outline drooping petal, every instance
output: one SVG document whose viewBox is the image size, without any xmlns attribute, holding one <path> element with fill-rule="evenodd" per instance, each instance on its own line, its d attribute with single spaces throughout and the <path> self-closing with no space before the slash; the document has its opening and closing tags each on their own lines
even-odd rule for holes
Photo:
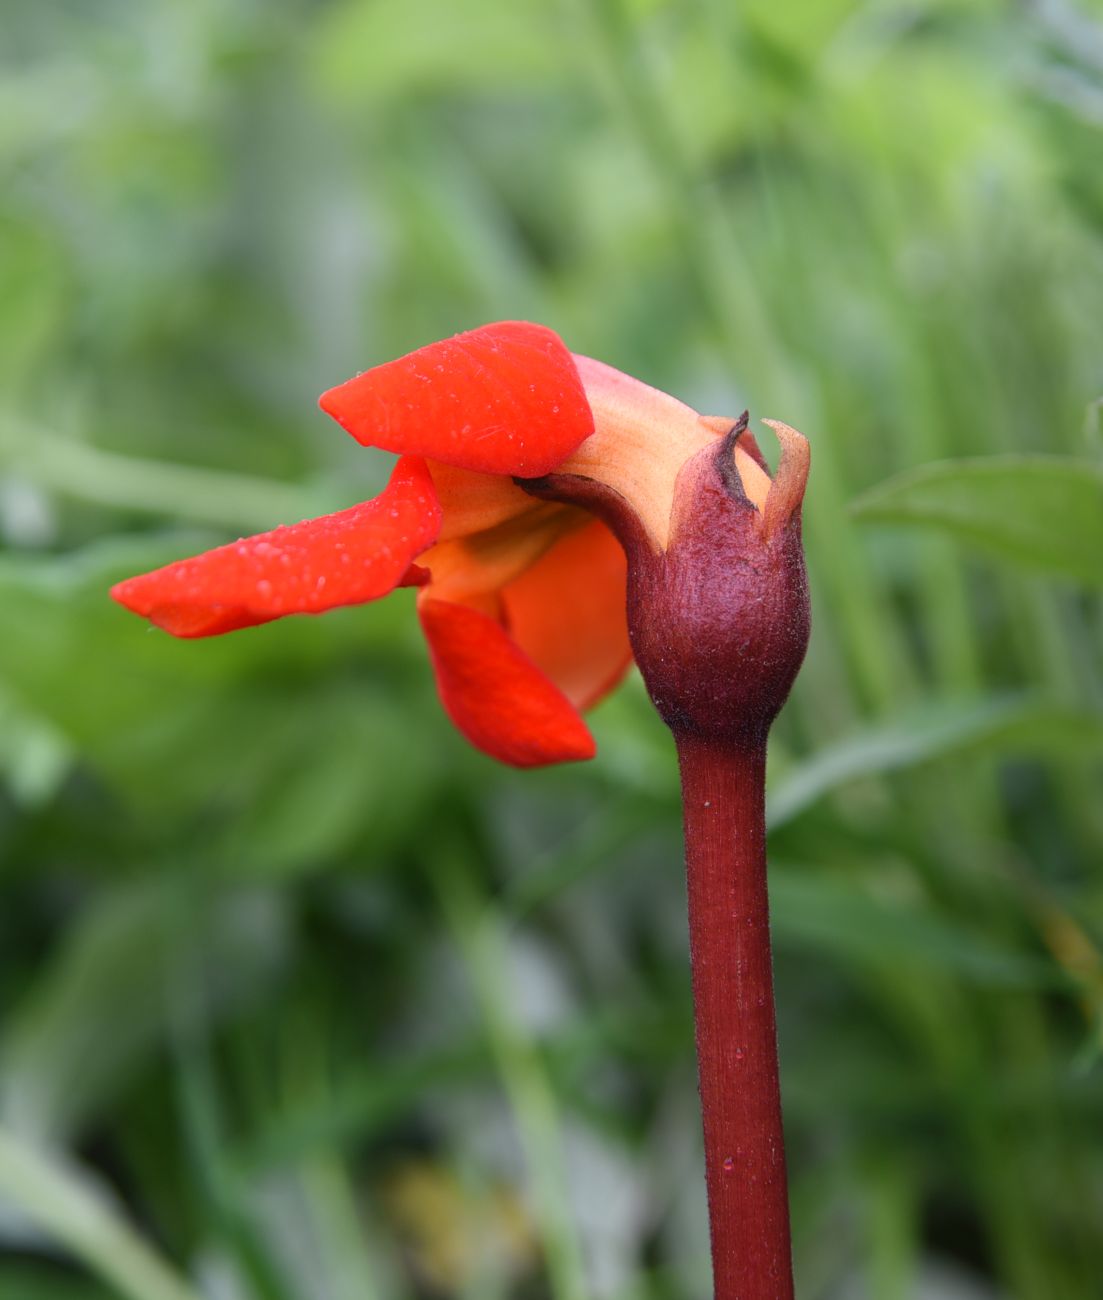
<svg viewBox="0 0 1103 1300">
<path fill-rule="evenodd" d="M 497 621 L 475 608 L 430 598 L 424 592 L 419 599 L 419 614 L 430 651 L 442 703 L 452 721 L 473 745 L 492 757 L 520 768 L 591 758 L 595 752 L 594 740 L 575 708 L 509 636 Z"/>
<path fill-rule="evenodd" d="M 587 709 L 616 685 L 632 661 L 632 653 L 628 635 L 626 609 L 627 562 L 622 547 L 603 523 L 595 521 L 563 537 L 540 559 L 502 591 L 503 616 L 512 638 L 578 709 Z"/>
<path fill-rule="evenodd" d="M 411 561 L 434 542 L 440 528 L 441 513 L 427 468 L 418 457 L 402 457 L 383 492 L 377 498 L 337 513 L 252 536 L 117 584 L 110 592 L 115 600 L 177 637 L 189 638 L 215 635 L 263 623 L 289 614 L 312 613 L 373 600 L 404 583 L 419 584 L 425 577 Z"/>
<path fill-rule="evenodd" d="M 548 473 L 594 431 L 592 415 L 573 358 L 558 336 L 548 328 L 524 322 L 499 322 L 430 345 L 368 371 L 322 394 L 319 405 L 361 443 L 396 452 L 419 454 L 463 469 L 510 476 L 533 477 Z"/>
</svg>

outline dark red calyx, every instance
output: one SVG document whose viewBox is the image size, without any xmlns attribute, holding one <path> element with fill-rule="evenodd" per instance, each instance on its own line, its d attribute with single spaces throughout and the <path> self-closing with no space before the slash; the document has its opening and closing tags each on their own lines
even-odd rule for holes
<svg viewBox="0 0 1103 1300">
<path fill-rule="evenodd" d="M 656 708 L 675 734 L 691 734 L 730 741 L 761 741 L 787 697 L 805 655 L 810 631 L 809 597 L 802 546 L 799 506 L 768 536 L 763 515 L 746 498 L 732 460 L 736 430 L 731 436 L 703 450 L 683 467 L 676 485 L 670 544 L 665 552 L 629 554 L 629 625 L 634 654 Z"/>
</svg>

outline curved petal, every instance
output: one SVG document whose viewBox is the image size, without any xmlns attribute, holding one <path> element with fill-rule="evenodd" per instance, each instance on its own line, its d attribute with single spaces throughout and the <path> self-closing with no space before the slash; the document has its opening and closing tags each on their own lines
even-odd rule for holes
<svg viewBox="0 0 1103 1300">
<path fill-rule="evenodd" d="M 676 475 L 688 458 L 717 437 L 713 431 L 701 425 L 696 412 L 673 397 L 590 357 L 574 356 L 595 419 L 596 433 L 561 465 L 557 472 L 595 479 L 612 488 L 633 508 L 657 552 L 666 548 Z"/>
<path fill-rule="evenodd" d="M 469 471 L 431 460 L 427 463 L 443 514 L 441 532 L 438 540 L 442 544 L 459 537 L 465 537 L 494 528 L 510 520 L 529 515 L 540 509 L 542 503 L 518 486 L 510 476 Z"/>
<path fill-rule="evenodd" d="M 626 614 L 627 565 L 623 549 L 603 522 L 594 521 L 562 538 L 535 563 L 502 591 L 503 618 L 514 641 L 580 710 L 590 707 L 617 684 L 632 661 Z"/>
<path fill-rule="evenodd" d="M 499 322 L 430 345 L 372 369 L 322 394 L 319 405 L 361 443 L 396 452 L 419 454 L 466 470 L 533 478 L 548 473 L 594 431 L 592 415 L 573 358 L 556 333 L 545 327 L 524 322 Z"/>
<path fill-rule="evenodd" d="M 512 640 L 497 621 L 474 608 L 423 596 L 419 600 L 419 613 L 435 671 L 442 703 L 451 720 L 470 742 L 489 756 L 517 767 L 529 767 L 591 758 L 596 753 L 593 738 L 575 708 Z"/>
<path fill-rule="evenodd" d="M 386 488 L 377 498 L 337 513 L 272 530 L 175 563 L 115 585 L 112 598 L 175 636 L 187 638 L 215 635 L 263 623 L 289 614 L 312 613 L 377 599 L 402 584 L 421 584 L 425 575 L 411 561 L 434 542 L 440 528 L 441 512 L 425 462 L 413 456 L 400 459 Z"/>
<path fill-rule="evenodd" d="M 702 418 L 691 408 L 675 398 L 605 364 L 578 354 L 574 358 L 593 414 L 596 432 L 559 466 L 556 473 L 593 479 L 610 487 L 632 507 L 656 552 L 665 550 L 669 540 L 670 520 L 678 472 L 696 453 L 728 432 L 736 421 L 717 421 L 711 417 Z M 770 481 L 745 450 L 737 446 L 734 455 L 748 496 L 754 499 L 760 483 L 763 501 Z"/>
<path fill-rule="evenodd" d="M 586 525 L 591 518 L 579 508 L 533 500 L 533 507 L 524 515 L 472 534 L 439 542 L 423 555 L 420 562 L 430 572 L 431 598 L 472 605 L 492 596 L 496 602 L 498 593 L 536 563 L 565 535 Z"/>
</svg>

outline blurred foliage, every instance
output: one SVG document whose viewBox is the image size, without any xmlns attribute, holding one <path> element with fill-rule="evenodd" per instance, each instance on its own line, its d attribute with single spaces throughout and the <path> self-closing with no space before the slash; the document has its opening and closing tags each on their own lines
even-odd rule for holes
<svg viewBox="0 0 1103 1300">
<path fill-rule="evenodd" d="M 492 318 L 527 317 L 706 410 L 783 416 L 815 440 L 805 527 L 815 602 L 814 646 L 771 749 L 772 862 L 781 1045 L 801 1297 L 1088 1299 L 1103 1276 L 1103 708 L 1100 511 L 1103 263 L 1103 10 L 1068 0 L 791 0 L 464 0 L 9 0 L 0 48 L 0 783 L 0 1298 L 16 1300 L 397 1300 L 408 1297 L 694 1300 L 707 1292 L 708 1261 L 694 1084 L 675 765 L 668 738 L 633 680 L 595 714 L 600 758 L 579 769 L 514 774 L 468 751 L 440 713 L 406 593 L 381 604 L 186 645 L 147 629 L 106 600 L 109 582 L 207 544 L 371 495 L 386 469 L 314 410 L 316 393 L 380 359 Z"/>
</svg>

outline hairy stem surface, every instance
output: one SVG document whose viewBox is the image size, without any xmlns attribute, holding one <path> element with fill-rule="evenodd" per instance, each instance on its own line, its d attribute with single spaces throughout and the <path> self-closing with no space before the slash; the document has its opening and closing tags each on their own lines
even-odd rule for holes
<svg viewBox="0 0 1103 1300">
<path fill-rule="evenodd" d="M 677 737 L 683 791 L 690 934 L 699 1082 L 703 1119 L 715 1300 L 791 1300 L 793 1295 L 788 1199 L 779 1086 L 765 857 L 765 740 L 731 742 L 683 735 Z"/>
</svg>

